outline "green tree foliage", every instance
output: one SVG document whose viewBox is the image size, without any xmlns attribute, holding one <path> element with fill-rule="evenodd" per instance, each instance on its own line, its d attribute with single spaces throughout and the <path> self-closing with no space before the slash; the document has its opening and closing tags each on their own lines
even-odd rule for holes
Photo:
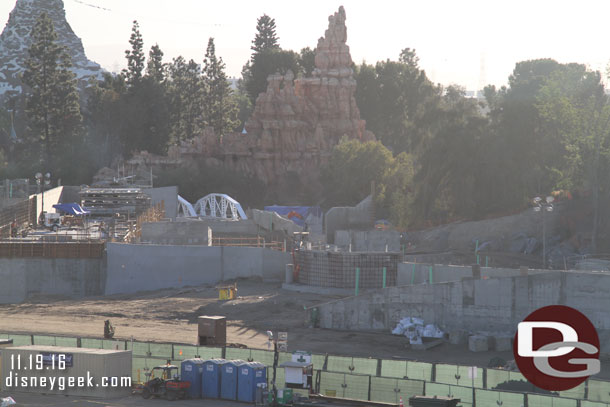
<svg viewBox="0 0 610 407">
<path fill-rule="evenodd" d="M 166 73 L 166 67 L 163 61 L 163 53 L 157 43 L 151 47 L 149 54 L 149 58 L 147 62 L 147 70 L 146 75 L 153 80 L 158 83 L 160 83 L 164 81 Z"/>
<path fill-rule="evenodd" d="M 142 77 L 145 64 L 145 58 L 143 48 L 143 39 L 139 29 L 139 24 L 135 19 L 133 22 L 132 31 L 129 42 L 131 46 L 131 49 L 125 51 L 128 67 L 124 72 L 126 77 L 127 83 L 131 86 L 135 85 Z"/>
<path fill-rule="evenodd" d="M 610 202 L 610 180 L 606 175 L 610 170 L 610 106 L 604 91 L 599 72 L 589 71 L 584 65 L 570 64 L 550 73 L 537 94 L 536 107 L 550 141 L 544 144 L 547 149 L 551 143 L 558 145 L 553 149 L 562 152 L 561 160 L 554 162 L 556 166 L 551 168 L 559 177 L 558 186 L 565 188 L 590 192 L 593 209 L 593 225 L 591 237 L 592 251 L 597 252 L 598 228 L 610 226 L 606 220 L 609 212 L 606 208 Z"/>
<path fill-rule="evenodd" d="M 169 74 L 169 87 L 168 92 L 170 104 L 170 121 L 171 125 L 170 132 L 170 139 L 172 143 L 176 144 L 184 140 L 190 139 L 199 133 L 203 124 L 203 106 L 202 102 L 204 93 L 203 82 L 201 75 L 201 68 L 195 61 L 191 60 L 187 63 L 184 58 L 180 56 L 174 59 L 168 68 Z"/>
<path fill-rule="evenodd" d="M 233 130 L 238 125 L 237 118 L 238 110 L 236 102 L 232 95 L 232 91 L 225 73 L 225 65 L 221 57 L 217 57 L 215 51 L 214 38 L 209 38 L 208 45 L 204 60 L 202 73 L 203 77 L 204 92 L 203 97 L 203 112 L 204 120 L 206 124 L 213 127 L 216 134 L 220 136 Z"/>
<path fill-rule="evenodd" d="M 254 55 L 247 74 L 247 79 L 245 84 L 245 88 L 253 104 L 260 93 L 265 92 L 267 88 L 267 79 L 269 75 L 278 73 L 283 75 L 290 70 L 295 76 L 300 72 L 299 61 L 299 55 L 293 51 L 289 51 L 278 49 L 271 49 L 260 52 Z"/>
<path fill-rule="evenodd" d="M 414 50 L 407 48 L 401 52 L 399 61 L 389 61 L 379 62 L 374 66 L 364 63 L 356 69 L 355 75 L 358 85 L 356 92 L 356 100 L 361 112 L 362 117 L 367 121 L 367 128 L 377 135 L 386 146 L 396 153 L 404 151 L 413 153 L 435 130 L 437 125 L 436 118 L 441 95 L 441 89 L 433 84 L 426 76 L 424 71 L 419 68 L 418 59 Z"/>
<path fill-rule="evenodd" d="M 42 144 L 42 161 L 45 167 L 50 170 L 56 170 L 62 158 L 66 159 L 73 158 L 76 151 L 81 129 L 81 116 L 75 76 L 70 70 L 71 66 L 71 60 L 65 49 L 58 44 L 52 21 L 46 13 L 42 13 L 36 22 L 31 33 L 32 43 L 29 50 L 29 56 L 25 63 L 26 68 L 23 75 L 23 82 L 27 87 L 26 110 L 29 127 L 28 138 L 26 143 L 30 152 L 38 151 L 38 147 Z"/>
<path fill-rule="evenodd" d="M 327 165 L 322 170 L 320 180 L 323 186 L 326 207 L 354 205 L 371 193 L 371 184 L 375 182 L 377 210 L 377 217 L 388 217 L 396 224 L 406 225 L 409 217 L 408 204 L 412 198 L 410 192 L 412 188 L 413 166 L 412 158 L 405 153 L 401 153 L 396 157 L 380 142 L 370 142 L 362 143 L 356 140 L 342 140 L 333 150 Z"/>
<path fill-rule="evenodd" d="M 301 49 L 298 60 L 299 70 L 307 77 L 311 76 L 315 67 L 315 51 L 308 47 L 306 47 Z"/>
<path fill-rule="evenodd" d="M 256 34 L 251 47 L 255 55 L 261 52 L 273 49 L 279 49 L 279 38 L 276 33 L 276 24 L 274 19 L 265 14 L 257 19 Z"/>
</svg>

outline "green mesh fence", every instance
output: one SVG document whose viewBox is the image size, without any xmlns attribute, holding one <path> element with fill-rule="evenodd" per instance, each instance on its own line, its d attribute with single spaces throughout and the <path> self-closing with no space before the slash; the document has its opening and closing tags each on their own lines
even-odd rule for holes
<svg viewBox="0 0 610 407">
<path fill-rule="evenodd" d="M 65 337 L 56 337 L 56 346 L 67 347 L 77 347 L 78 343 L 77 338 Z"/>
<path fill-rule="evenodd" d="M 0 333 L 0 339 L 9 339 L 9 338 L 8 334 Z"/>
<path fill-rule="evenodd" d="M 345 388 L 345 393 L 344 397 L 351 399 L 364 400 L 368 400 L 369 396 L 369 384 L 370 376 L 366 375 L 344 374 Z"/>
<path fill-rule="evenodd" d="M 134 357 L 132 359 L 132 381 L 135 383 L 142 383 L 146 381 L 145 373 L 149 370 L 148 366 L 146 362 L 146 358 Z"/>
<path fill-rule="evenodd" d="M 578 407 L 578 401 L 573 399 L 563 398 L 533 394 L 527 394 L 528 407 Z"/>
<path fill-rule="evenodd" d="M 173 344 L 173 353 L 175 358 L 179 360 L 184 360 L 189 359 L 196 358 L 198 354 L 198 350 L 197 346 L 187 345 Z"/>
<path fill-rule="evenodd" d="M 559 396 L 565 398 L 580 399 L 584 399 L 585 397 L 586 382 L 583 382 L 583 383 L 576 387 L 565 391 L 561 391 L 559 392 Z"/>
<path fill-rule="evenodd" d="M 16 346 L 21 346 L 32 345 L 32 339 L 31 335 L 10 334 L 8 334 L 8 338 L 13 340 L 13 345 Z"/>
<path fill-rule="evenodd" d="M 596 402 L 585 400 L 581 400 L 580 403 L 580 407 L 609 407 L 609 405 L 605 403 L 601 402 Z"/>
<path fill-rule="evenodd" d="M 82 338 L 81 341 L 81 347 L 85 348 L 100 349 L 102 348 L 102 340 L 98 339 Z"/>
<path fill-rule="evenodd" d="M 135 342 L 130 342 L 128 345 L 128 349 L 131 349 L 134 356 L 149 356 L 150 354 L 150 345 L 149 343 L 134 341 Z"/>
<path fill-rule="evenodd" d="M 102 343 L 102 349 L 115 350 L 124 350 L 126 349 L 126 345 L 125 341 L 117 340 L 103 340 Z"/>
<path fill-rule="evenodd" d="M 487 389 L 495 389 L 498 385 L 507 381 L 514 381 L 512 380 L 528 382 L 521 373 L 517 372 L 503 370 L 491 369 L 486 369 L 487 379 Z M 532 390 L 534 386 L 530 384 Z"/>
<path fill-rule="evenodd" d="M 251 351 L 250 349 L 226 348 L 226 354 L 225 359 L 230 360 L 247 360 L 249 357 L 250 359 Z"/>
<path fill-rule="evenodd" d="M 525 394 L 495 391 L 476 389 L 475 392 L 475 402 L 477 406 L 486 406 L 519 407 L 525 406 Z"/>
<path fill-rule="evenodd" d="M 391 403 L 398 404 L 398 394 L 399 388 L 397 382 L 398 379 L 393 378 L 371 377 L 371 401 Z"/>
<path fill-rule="evenodd" d="M 332 372 L 342 372 L 349 373 L 351 372 L 352 362 L 353 358 L 349 357 L 335 356 L 329 356 L 326 370 Z"/>
<path fill-rule="evenodd" d="M 407 361 L 401 360 L 386 360 L 382 360 L 381 372 L 381 376 L 384 377 L 405 378 L 407 371 Z"/>
<path fill-rule="evenodd" d="M 601 381 L 597 380 L 588 380 L 588 395 L 587 399 L 591 401 L 601 401 L 606 403 L 610 402 L 610 382 Z"/>
<path fill-rule="evenodd" d="M 222 348 L 212 347 L 208 347 L 200 346 L 202 347 L 198 347 L 198 353 L 202 359 L 206 360 L 209 359 L 217 359 L 222 357 Z"/>
<path fill-rule="evenodd" d="M 292 353 L 286 352 L 280 352 L 279 356 L 278 363 L 279 364 L 292 360 Z"/>
<path fill-rule="evenodd" d="M 172 352 L 173 348 L 172 344 L 164 344 L 150 343 L 150 349 L 151 357 L 168 358 L 172 358 Z"/>
<path fill-rule="evenodd" d="M 354 369 L 352 373 L 369 375 L 373 376 L 377 376 L 377 371 L 378 359 L 368 358 L 353 358 L 352 365 Z"/>
<path fill-rule="evenodd" d="M 476 368 L 474 378 L 469 373 L 471 368 L 466 366 L 440 364 L 436 364 L 436 371 L 435 382 L 440 383 L 467 386 L 478 388 L 483 388 L 483 373 L 484 369 L 480 368 Z"/>
<path fill-rule="evenodd" d="M 56 346 L 56 337 L 54 336 L 34 335 L 33 338 L 33 345 L 52 346 Z"/>
<path fill-rule="evenodd" d="M 467 387 L 434 383 L 425 383 L 425 396 L 433 396 L 452 397 L 457 398 L 461 400 L 459 404 L 461 406 L 468 407 L 472 406 L 473 402 L 473 393 L 471 387 Z"/>
<path fill-rule="evenodd" d="M 325 355 L 313 354 L 312 355 L 312 361 L 314 369 L 322 370 L 324 365 L 325 359 Z"/>
<path fill-rule="evenodd" d="M 345 397 L 345 383 L 344 379 L 345 375 L 342 373 L 337 373 L 322 371 L 321 373 L 320 386 L 320 390 L 321 394 L 329 396 L 338 397 Z"/>
<path fill-rule="evenodd" d="M 276 388 L 281 389 L 285 387 L 285 374 L 284 369 L 280 368 L 276 368 Z M 273 368 L 271 367 L 267 367 L 267 382 L 270 390 L 272 388 L 273 372 Z"/>
<path fill-rule="evenodd" d="M 272 366 L 273 364 L 274 355 L 273 351 L 257 350 L 252 349 L 248 358 L 243 360 L 250 361 L 254 361 L 259 362 L 267 366 Z"/>
<path fill-rule="evenodd" d="M 384 402 L 398 404 L 401 396 L 403 400 L 403 403 L 408 404 L 408 399 L 414 395 L 424 395 L 424 382 L 422 381 L 399 379 L 391 378 L 371 377 L 371 387 L 370 392 L 372 401 Z"/>
<path fill-rule="evenodd" d="M 412 361 L 408 361 L 406 368 L 406 376 L 408 379 L 412 379 L 428 381 L 432 381 L 432 373 L 433 365 L 429 363 L 417 362 Z"/>
</svg>

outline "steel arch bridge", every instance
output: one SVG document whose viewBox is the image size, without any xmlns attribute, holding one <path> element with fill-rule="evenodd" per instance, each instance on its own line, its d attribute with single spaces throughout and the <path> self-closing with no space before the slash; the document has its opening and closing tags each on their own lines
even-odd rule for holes
<svg viewBox="0 0 610 407">
<path fill-rule="evenodd" d="M 239 202 L 225 194 L 211 193 L 200 199 L 193 205 L 180 196 L 177 197 L 180 205 L 179 216 L 186 217 L 203 217 L 233 220 L 248 219 Z"/>
</svg>

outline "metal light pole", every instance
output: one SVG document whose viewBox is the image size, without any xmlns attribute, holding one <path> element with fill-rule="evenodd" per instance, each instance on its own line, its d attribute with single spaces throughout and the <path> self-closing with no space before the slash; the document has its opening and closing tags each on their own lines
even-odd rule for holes
<svg viewBox="0 0 610 407">
<path fill-rule="evenodd" d="M 50 180 L 51 174 L 48 172 L 43 176 L 39 171 L 35 176 L 39 192 L 41 192 L 41 215 L 44 214 L 44 196 L 45 186 L 47 186 L 50 184 Z M 43 225 L 44 223 L 44 218 L 43 220 Z"/>
<path fill-rule="evenodd" d="M 545 200 L 540 197 L 534 198 L 534 211 L 538 212 L 542 212 L 542 242 L 543 246 L 542 255 L 542 261 L 543 269 L 546 269 L 546 231 L 545 216 L 545 212 L 553 212 L 553 205 L 554 197 L 548 195 Z"/>
</svg>

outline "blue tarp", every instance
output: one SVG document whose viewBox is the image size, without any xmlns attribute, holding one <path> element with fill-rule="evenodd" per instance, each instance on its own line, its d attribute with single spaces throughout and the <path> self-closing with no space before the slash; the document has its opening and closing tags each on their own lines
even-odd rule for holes
<svg viewBox="0 0 610 407">
<path fill-rule="evenodd" d="M 322 218 L 322 211 L 320 207 L 294 206 L 266 206 L 263 210 L 274 212 L 283 217 L 287 218 L 291 220 L 299 226 L 304 227 L 306 222 L 309 217 L 318 218 Z"/>
<path fill-rule="evenodd" d="M 52 206 L 61 212 L 69 215 L 73 215 L 78 216 L 90 214 L 90 211 L 87 210 L 81 207 L 79 204 L 75 203 L 65 203 L 61 204 L 56 204 Z"/>
</svg>

